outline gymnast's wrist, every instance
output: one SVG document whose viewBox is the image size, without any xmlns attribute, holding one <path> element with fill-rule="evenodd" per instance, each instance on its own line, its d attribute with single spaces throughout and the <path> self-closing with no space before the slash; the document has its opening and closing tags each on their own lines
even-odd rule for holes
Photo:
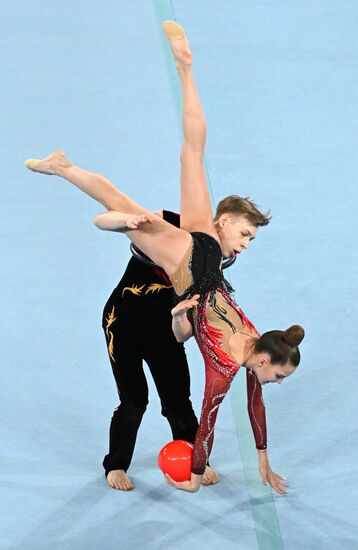
<svg viewBox="0 0 358 550">
<path fill-rule="evenodd" d="M 172 312 L 172 319 L 174 322 L 178 322 L 180 324 L 183 320 L 187 320 L 186 310 L 182 311 L 184 310 L 177 311 L 173 313 L 173 309 Z"/>
<path fill-rule="evenodd" d="M 260 466 L 266 466 L 269 464 L 268 457 L 266 450 L 262 451 L 258 450 L 258 462 Z"/>
<path fill-rule="evenodd" d="M 257 449 L 258 455 L 260 460 L 267 460 L 267 449 Z"/>
</svg>

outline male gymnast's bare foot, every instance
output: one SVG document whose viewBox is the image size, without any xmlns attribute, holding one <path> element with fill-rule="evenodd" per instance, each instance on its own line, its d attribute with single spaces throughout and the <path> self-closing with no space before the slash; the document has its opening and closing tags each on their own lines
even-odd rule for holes
<svg viewBox="0 0 358 550">
<path fill-rule="evenodd" d="M 201 484 L 206 486 L 211 485 L 213 485 L 217 484 L 220 480 L 220 478 L 216 471 L 212 468 L 210 466 L 206 466 L 201 482 Z"/>
<path fill-rule="evenodd" d="M 190 50 L 188 40 L 184 30 L 179 24 L 174 21 L 165 21 L 163 24 L 163 29 L 171 46 L 178 69 L 182 67 L 190 67 L 192 64 L 192 54 Z"/>
<path fill-rule="evenodd" d="M 32 171 L 50 175 L 61 175 L 61 169 L 67 168 L 71 166 L 71 164 L 65 156 L 64 152 L 60 150 L 56 150 L 43 159 L 29 159 L 25 162 L 25 166 Z"/>
<path fill-rule="evenodd" d="M 107 478 L 107 482 L 111 488 L 112 488 L 124 491 L 128 491 L 132 490 L 135 486 L 131 481 L 124 470 L 113 470 L 108 473 Z"/>
</svg>

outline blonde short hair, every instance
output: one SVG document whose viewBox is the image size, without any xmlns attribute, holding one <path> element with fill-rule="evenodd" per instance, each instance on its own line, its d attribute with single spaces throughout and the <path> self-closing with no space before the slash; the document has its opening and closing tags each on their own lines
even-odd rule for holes
<svg viewBox="0 0 358 550">
<path fill-rule="evenodd" d="M 219 202 L 216 211 L 214 221 L 218 220 L 222 214 L 226 213 L 235 216 L 244 216 L 253 225 L 257 227 L 266 225 L 271 221 L 270 211 L 263 213 L 259 210 L 256 204 L 251 201 L 248 197 L 241 197 L 237 195 L 230 195 Z"/>
</svg>

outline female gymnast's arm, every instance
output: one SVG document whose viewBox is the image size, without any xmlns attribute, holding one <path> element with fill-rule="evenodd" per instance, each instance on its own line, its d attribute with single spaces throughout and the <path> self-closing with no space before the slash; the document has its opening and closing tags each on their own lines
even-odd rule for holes
<svg viewBox="0 0 358 550">
<path fill-rule="evenodd" d="M 288 487 L 288 485 L 281 476 L 273 471 L 270 466 L 267 453 L 267 437 L 266 422 L 265 407 L 262 394 L 262 387 L 259 382 L 255 373 L 249 369 L 247 369 L 246 377 L 247 381 L 248 412 L 253 432 L 258 453 L 259 465 L 259 470 L 263 484 L 266 485 L 267 481 L 275 491 L 280 494 L 286 494 L 285 487 Z"/>
</svg>

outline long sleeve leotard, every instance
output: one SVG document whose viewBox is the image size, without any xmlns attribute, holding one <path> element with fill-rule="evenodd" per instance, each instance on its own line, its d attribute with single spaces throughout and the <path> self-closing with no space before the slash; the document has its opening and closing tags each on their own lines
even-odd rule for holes
<svg viewBox="0 0 358 550">
<path fill-rule="evenodd" d="M 198 306 L 192 312 L 191 319 L 193 326 L 193 331 L 205 363 L 205 388 L 200 421 L 193 450 L 192 472 L 199 475 L 204 472 L 213 444 L 215 422 L 219 406 L 228 392 L 231 382 L 240 368 L 231 353 L 228 345 L 230 337 L 239 330 L 258 335 L 254 325 L 250 322 L 230 295 L 221 270 L 222 255 L 219 243 L 211 235 L 195 231 L 192 235 L 192 241 L 177 270 L 170 278 L 179 301 L 195 294 L 200 294 Z M 248 411 L 257 449 L 266 449 L 266 429 L 265 408 L 262 396 L 261 386 L 255 374 L 247 370 L 247 381 Z"/>
</svg>

